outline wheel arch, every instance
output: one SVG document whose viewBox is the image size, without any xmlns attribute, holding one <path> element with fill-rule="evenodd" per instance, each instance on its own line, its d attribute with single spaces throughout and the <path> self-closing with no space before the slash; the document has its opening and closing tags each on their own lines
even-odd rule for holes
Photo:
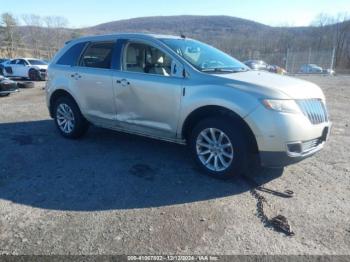
<svg viewBox="0 0 350 262">
<path fill-rule="evenodd" d="M 185 120 L 181 131 L 181 135 L 183 139 L 188 140 L 190 134 L 194 127 L 202 120 L 206 118 L 213 117 L 225 117 L 229 118 L 237 125 L 243 129 L 243 133 L 247 139 L 249 149 L 251 153 L 258 153 L 258 147 L 256 139 L 254 133 L 244 119 L 239 115 L 233 111 L 224 107 L 220 106 L 212 105 L 207 106 L 203 106 L 194 110 L 189 114 Z"/>
<path fill-rule="evenodd" d="M 30 78 L 30 73 L 31 71 L 35 71 L 39 72 L 39 70 L 32 66 L 31 65 L 28 69 L 26 74 L 28 75 L 26 76 Z"/>
<path fill-rule="evenodd" d="M 57 89 L 51 94 L 49 102 L 49 112 L 51 117 L 54 118 L 54 105 L 58 98 L 59 99 L 61 97 L 68 97 L 72 99 L 77 105 L 80 111 L 81 111 L 79 105 L 73 95 L 67 91 L 63 89 Z"/>
</svg>

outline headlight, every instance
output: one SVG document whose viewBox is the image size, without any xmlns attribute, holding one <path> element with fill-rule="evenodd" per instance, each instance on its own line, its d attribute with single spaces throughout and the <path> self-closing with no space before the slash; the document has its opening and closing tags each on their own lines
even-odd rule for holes
<svg viewBox="0 0 350 262">
<path fill-rule="evenodd" d="M 301 113 L 300 109 L 298 105 L 295 101 L 296 100 L 279 100 L 269 99 L 265 99 L 263 100 L 262 101 L 263 105 L 268 109 L 280 112 L 291 113 Z"/>
</svg>

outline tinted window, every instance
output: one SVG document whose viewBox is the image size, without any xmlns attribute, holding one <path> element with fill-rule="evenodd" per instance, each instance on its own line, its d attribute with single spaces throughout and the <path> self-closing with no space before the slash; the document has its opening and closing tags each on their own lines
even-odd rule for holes
<svg viewBox="0 0 350 262">
<path fill-rule="evenodd" d="M 83 43 L 78 43 L 73 46 L 58 60 L 57 64 L 63 65 L 67 65 L 72 66 L 76 65 L 81 53 L 85 46 L 87 42 L 81 42 Z"/>
<path fill-rule="evenodd" d="M 18 60 L 17 64 L 22 65 L 27 65 L 26 61 L 22 59 L 21 59 L 19 60 Z"/>
<path fill-rule="evenodd" d="M 115 44 L 114 42 L 102 42 L 100 43 L 93 43 L 87 48 L 82 57 L 80 62 L 80 66 L 86 67 L 101 68 L 107 69 L 111 68 L 112 55 Z"/>
<path fill-rule="evenodd" d="M 13 60 L 9 63 L 12 64 L 16 64 L 17 60 Z"/>
</svg>

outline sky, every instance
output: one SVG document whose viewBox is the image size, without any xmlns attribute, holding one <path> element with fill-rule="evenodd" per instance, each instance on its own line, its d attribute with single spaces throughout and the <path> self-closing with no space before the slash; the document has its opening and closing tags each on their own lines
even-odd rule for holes
<svg viewBox="0 0 350 262">
<path fill-rule="evenodd" d="M 275 26 L 306 26 L 310 24 L 319 13 L 327 13 L 334 15 L 340 12 L 346 12 L 350 14 L 350 0 L 240 0 L 163 0 L 58 0 L 0 0 L 0 13 L 7 12 L 11 13 L 20 19 L 23 14 L 34 14 L 44 16 L 62 16 L 68 19 L 70 27 L 78 28 L 88 26 L 96 25 L 101 23 L 130 18 L 151 16 L 184 15 L 225 15 L 243 18 L 253 20 L 265 24 Z"/>
</svg>

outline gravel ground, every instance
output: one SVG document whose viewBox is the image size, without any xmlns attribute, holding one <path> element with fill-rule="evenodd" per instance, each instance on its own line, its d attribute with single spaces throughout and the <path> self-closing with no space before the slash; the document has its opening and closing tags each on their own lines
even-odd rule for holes
<svg viewBox="0 0 350 262">
<path fill-rule="evenodd" d="M 330 140 L 323 151 L 301 163 L 279 170 L 262 170 L 251 176 L 264 189 L 255 191 L 249 180 L 241 178 L 230 181 L 219 181 L 200 174 L 192 162 L 185 147 L 177 145 L 91 127 L 86 137 L 78 141 L 65 140 L 56 132 L 53 121 L 49 117 L 45 103 L 43 83 L 36 83 L 35 89 L 27 89 L 0 100 L 0 229 L 0 254 L 214 254 L 350 254 L 350 117 L 350 76 L 327 77 L 311 76 L 305 78 L 320 85 L 326 94 L 331 118 L 334 124 Z M 268 218 L 281 214 L 287 218 L 295 235 L 289 236 L 275 230 L 262 222 L 257 213 L 257 200 L 253 194 L 264 197 L 264 211 Z M 288 198 L 282 193 L 286 190 L 294 191 L 293 197 Z"/>
</svg>

